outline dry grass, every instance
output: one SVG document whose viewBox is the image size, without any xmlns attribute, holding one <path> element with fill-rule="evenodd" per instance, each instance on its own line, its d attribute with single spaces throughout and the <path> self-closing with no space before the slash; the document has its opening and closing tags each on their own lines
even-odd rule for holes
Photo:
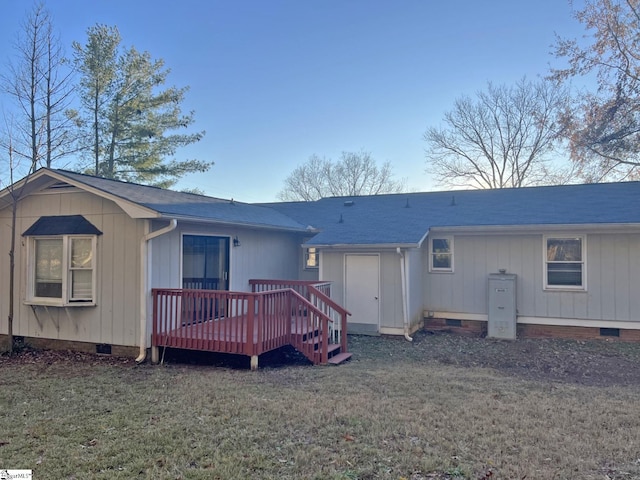
<svg viewBox="0 0 640 480">
<path fill-rule="evenodd" d="M 356 357 L 349 363 L 338 367 L 281 366 L 252 372 L 244 369 L 204 365 L 135 366 L 131 362 L 91 356 L 30 355 L 17 360 L 0 358 L 0 468 L 32 468 L 36 479 L 412 479 L 627 479 L 640 478 L 640 383 L 582 385 L 573 378 L 562 380 L 533 377 L 498 366 L 483 368 L 481 355 L 493 356 L 506 349 L 529 349 L 528 342 L 498 343 L 485 340 L 420 335 L 412 345 L 396 339 L 354 337 L 350 343 Z M 550 351 L 569 351 L 567 358 L 576 359 L 575 351 L 589 359 L 581 365 L 612 359 L 638 364 L 640 346 L 540 341 L 531 344 L 550 346 Z"/>
</svg>

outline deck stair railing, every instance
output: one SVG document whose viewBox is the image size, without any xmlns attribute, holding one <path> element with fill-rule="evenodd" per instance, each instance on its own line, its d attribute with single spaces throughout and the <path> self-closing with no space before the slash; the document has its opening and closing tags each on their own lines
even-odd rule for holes
<svg viewBox="0 0 640 480">
<path fill-rule="evenodd" d="M 330 298 L 330 284 L 319 283 L 251 280 L 252 292 L 234 292 L 218 290 L 171 289 L 153 289 L 153 322 L 152 343 L 153 347 L 168 347 L 248 355 L 253 357 L 288 344 L 292 345 L 315 364 L 340 363 L 352 355 L 347 353 L 346 328 L 346 317 L 349 313 Z"/>
<path fill-rule="evenodd" d="M 281 289 L 288 288 L 294 290 L 304 297 L 331 319 L 328 326 L 329 343 L 334 344 L 339 344 L 341 347 L 341 352 L 347 353 L 347 316 L 351 314 L 331 298 L 331 282 L 309 281 L 271 280 L 259 279 L 249 280 L 253 292 L 259 292 L 268 291 L 274 289 Z"/>
</svg>

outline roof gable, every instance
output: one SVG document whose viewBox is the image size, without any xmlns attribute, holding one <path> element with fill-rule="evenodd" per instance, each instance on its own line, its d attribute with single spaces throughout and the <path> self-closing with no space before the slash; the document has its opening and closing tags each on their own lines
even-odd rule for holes
<svg viewBox="0 0 640 480">
<path fill-rule="evenodd" d="M 225 224 L 303 232 L 305 227 L 286 215 L 271 208 L 223 199 L 169 190 L 108 179 L 61 170 L 41 169 L 28 180 L 40 184 L 42 188 L 61 188 L 72 186 L 114 201 L 133 218 L 175 218 L 199 222 Z M 49 177 L 47 182 L 43 182 L 43 177 Z"/>
</svg>

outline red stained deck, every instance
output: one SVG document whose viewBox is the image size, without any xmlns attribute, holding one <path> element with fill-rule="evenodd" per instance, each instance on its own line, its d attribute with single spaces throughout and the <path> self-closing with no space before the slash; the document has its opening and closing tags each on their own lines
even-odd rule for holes
<svg viewBox="0 0 640 480">
<path fill-rule="evenodd" d="M 205 290 L 153 289 L 153 325 L 152 344 L 154 348 L 167 347 L 247 355 L 256 358 L 263 353 L 291 344 L 315 364 L 327 364 L 332 356 L 342 354 L 339 358 L 348 358 L 346 336 L 346 319 L 348 312 L 331 300 L 328 294 L 330 285 L 307 282 L 292 282 L 268 280 L 252 280 L 251 284 L 254 291 L 249 293 Z"/>
</svg>

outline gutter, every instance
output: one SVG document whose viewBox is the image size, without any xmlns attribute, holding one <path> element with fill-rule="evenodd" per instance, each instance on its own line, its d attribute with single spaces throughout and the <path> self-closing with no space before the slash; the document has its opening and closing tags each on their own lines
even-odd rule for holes
<svg viewBox="0 0 640 480">
<path fill-rule="evenodd" d="M 147 322 L 147 301 L 148 279 L 147 259 L 148 255 L 148 242 L 152 239 L 170 232 L 174 230 L 177 226 L 177 220 L 174 218 L 170 220 L 169 225 L 158 230 L 145 234 L 142 238 L 140 244 L 141 285 L 140 294 L 140 352 L 135 361 L 139 363 L 143 362 L 146 358 L 147 338 L 146 332 Z"/>
<path fill-rule="evenodd" d="M 413 341 L 413 338 L 409 336 L 410 326 L 409 327 L 408 308 L 408 296 L 407 298 L 408 284 L 406 262 L 406 256 L 405 252 L 399 246 L 396 250 L 400 257 L 401 276 L 402 292 L 403 321 L 404 327 L 404 336 L 407 341 Z"/>
<path fill-rule="evenodd" d="M 316 233 L 320 230 L 310 229 L 307 227 L 283 226 L 245 222 L 233 220 L 223 220 L 218 218 L 189 216 L 185 215 L 162 214 L 157 218 L 170 219 L 175 219 L 195 223 L 213 224 L 222 226 L 241 227 L 259 230 L 265 230 L 282 231 L 296 233 Z"/>
<path fill-rule="evenodd" d="M 422 239 L 417 243 L 405 243 L 371 244 L 334 244 L 312 243 L 305 243 L 301 246 L 305 248 L 312 247 L 326 249 L 333 249 L 337 250 L 354 249 L 373 250 L 407 248 L 420 248 Z"/>
</svg>

